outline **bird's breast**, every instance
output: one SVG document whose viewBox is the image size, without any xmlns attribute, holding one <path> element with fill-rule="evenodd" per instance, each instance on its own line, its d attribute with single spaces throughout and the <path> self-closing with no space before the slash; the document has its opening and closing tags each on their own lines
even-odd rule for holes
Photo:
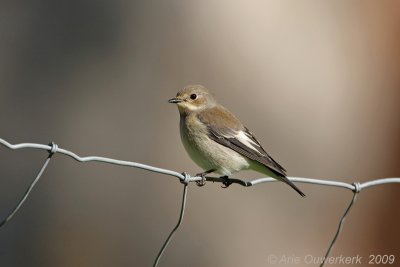
<svg viewBox="0 0 400 267">
<path fill-rule="evenodd" d="M 203 169 L 208 170 L 214 169 L 218 173 L 222 175 L 229 175 L 232 173 L 249 167 L 249 163 L 247 159 L 231 149 L 221 145 L 212 140 L 208 136 L 208 132 L 207 127 L 194 116 L 181 117 L 180 124 L 180 131 L 182 142 L 187 152 L 193 161 Z"/>
<path fill-rule="evenodd" d="M 190 116 L 185 117 L 181 117 L 180 126 L 180 131 L 181 139 L 186 151 L 194 162 L 204 169 L 211 169 L 213 166 L 212 162 L 207 158 L 207 154 L 210 149 L 211 145 L 210 140 L 207 135 L 207 128 L 194 118 Z"/>
</svg>

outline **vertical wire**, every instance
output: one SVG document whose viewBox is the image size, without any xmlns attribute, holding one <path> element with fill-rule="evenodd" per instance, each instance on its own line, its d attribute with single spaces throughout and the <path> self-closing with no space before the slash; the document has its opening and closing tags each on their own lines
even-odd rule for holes
<svg viewBox="0 0 400 267">
<path fill-rule="evenodd" d="M 321 264 L 320 263 L 320 267 L 323 267 L 330 253 L 333 248 L 334 244 L 336 243 L 337 239 L 340 234 L 343 227 L 344 222 L 348 213 L 355 202 L 357 198 L 357 195 L 359 191 L 356 189 L 355 188 L 354 193 L 352 199 L 350 203 L 344 213 L 339 223 L 338 228 L 334 237 L 325 255 Z"/>
<path fill-rule="evenodd" d="M 158 264 L 166 248 L 170 242 L 173 236 L 177 230 L 180 226 L 182 222 L 184 214 L 186 203 L 187 192 L 187 188 L 188 184 L 186 183 L 184 183 L 183 193 L 181 207 L 179 218 L 179 219 L 176 225 L 170 233 L 159 252 L 153 265 L 153 267 L 156 267 Z"/>
<path fill-rule="evenodd" d="M 8 221 L 10 221 L 23 204 L 34 187 L 41 177 L 50 161 L 52 156 L 55 153 L 50 152 L 50 153 L 36 177 L 27 189 L 26 191 L 16 206 L 11 212 L 4 220 L 0 222 L 0 227 L 4 226 Z"/>
</svg>

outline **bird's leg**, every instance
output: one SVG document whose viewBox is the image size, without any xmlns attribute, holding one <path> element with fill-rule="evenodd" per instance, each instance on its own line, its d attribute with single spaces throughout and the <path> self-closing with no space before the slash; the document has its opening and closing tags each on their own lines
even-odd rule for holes
<svg viewBox="0 0 400 267">
<path fill-rule="evenodd" d="M 196 176 L 203 178 L 199 181 L 196 181 L 196 184 L 199 186 L 204 186 L 206 183 L 206 177 L 205 177 L 206 175 L 215 171 L 216 170 L 212 169 L 201 173 L 196 174 Z"/>
<path fill-rule="evenodd" d="M 222 183 L 223 185 L 220 187 L 224 188 L 228 188 L 233 182 L 230 181 L 228 176 L 226 174 L 225 176 L 219 177 L 224 180 Z"/>
</svg>

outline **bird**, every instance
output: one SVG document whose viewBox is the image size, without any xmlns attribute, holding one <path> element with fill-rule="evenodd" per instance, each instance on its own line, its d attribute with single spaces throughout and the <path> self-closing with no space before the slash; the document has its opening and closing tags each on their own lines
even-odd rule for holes
<svg viewBox="0 0 400 267">
<path fill-rule="evenodd" d="M 287 177 L 286 170 L 267 153 L 253 134 L 237 117 L 226 108 L 218 103 L 213 94 L 205 87 L 201 85 L 188 85 L 179 91 L 174 98 L 169 99 L 168 102 L 177 105 L 180 116 L 180 132 L 181 140 L 186 151 L 192 160 L 204 171 L 196 175 L 203 179 L 197 185 L 204 185 L 206 180 L 205 176 L 210 173 L 215 173 L 226 179 L 233 173 L 243 170 L 253 170 L 283 182 L 287 184 L 303 197 L 306 195 L 291 181 Z"/>
</svg>

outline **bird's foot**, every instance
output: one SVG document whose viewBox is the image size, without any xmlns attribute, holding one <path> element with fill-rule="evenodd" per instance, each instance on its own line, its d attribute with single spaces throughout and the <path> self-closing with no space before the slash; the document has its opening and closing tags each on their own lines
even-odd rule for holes
<svg viewBox="0 0 400 267">
<path fill-rule="evenodd" d="M 220 186 L 223 188 L 227 188 L 234 182 L 230 181 L 230 180 L 228 176 L 221 176 L 223 177 L 219 177 L 224 180 L 222 183 L 223 185 Z"/>
<path fill-rule="evenodd" d="M 206 177 L 205 177 L 206 175 L 215 171 L 214 169 L 210 169 L 212 170 L 208 170 L 204 172 L 196 174 L 196 176 L 203 178 L 199 181 L 196 181 L 196 184 L 199 186 L 204 186 L 206 183 Z"/>
<path fill-rule="evenodd" d="M 204 173 L 199 173 L 194 176 L 201 177 L 201 180 L 197 181 L 196 180 L 196 184 L 200 187 L 204 186 L 206 183 L 206 179 L 205 174 L 206 176 L 207 172 L 202 172 Z"/>
</svg>

